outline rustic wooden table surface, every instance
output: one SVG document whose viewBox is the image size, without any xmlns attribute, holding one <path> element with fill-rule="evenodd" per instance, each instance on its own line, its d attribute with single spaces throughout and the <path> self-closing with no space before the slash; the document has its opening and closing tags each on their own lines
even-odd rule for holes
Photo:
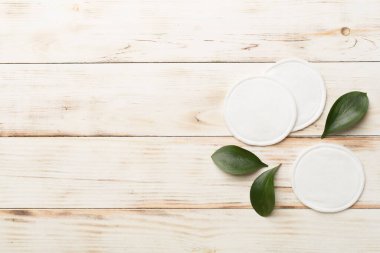
<svg viewBox="0 0 380 253">
<path fill-rule="evenodd" d="M 299 0 L 278 1 L 256 0 L 152 0 L 76 1 L 26 0 L 18 1 L 0 0 L 0 168 L 0 252 L 60 252 L 64 253 L 147 252 L 233 252 L 380 252 L 380 0 L 347 0 L 343 1 Z M 221 109 L 225 92 L 239 80 L 262 73 L 273 61 L 292 56 L 307 59 L 325 78 L 328 94 L 326 109 L 320 120 L 305 130 L 295 133 L 280 144 L 268 147 L 246 147 L 273 165 L 284 163 L 275 180 L 277 197 L 276 209 L 270 218 L 261 218 L 249 206 L 249 188 L 255 176 L 235 177 L 224 174 L 213 165 L 210 156 L 218 147 L 228 144 L 244 145 L 231 137 L 223 122 Z M 290 177 L 294 160 L 303 149 L 320 142 L 339 143 L 353 150 L 364 164 L 366 176 L 366 186 L 362 197 L 351 209 L 335 214 L 321 214 L 306 208 L 296 198 L 291 188 Z M 327 112 L 336 98 L 352 89 L 368 92 L 370 107 L 367 117 L 358 127 L 342 136 L 320 140 Z"/>
</svg>

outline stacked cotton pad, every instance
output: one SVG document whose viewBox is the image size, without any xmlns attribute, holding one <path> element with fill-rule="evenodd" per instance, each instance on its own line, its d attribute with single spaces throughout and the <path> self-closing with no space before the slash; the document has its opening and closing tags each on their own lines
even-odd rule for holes
<svg viewBox="0 0 380 253">
<path fill-rule="evenodd" d="M 265 146 L 274 144 L 279 142 L 288 136 L 290 132 L 302 129 L 310 125 L 318 119 L 323 111 L 326 99 L 326 90 L 322 76 L 306 62 L 298 59 L 289 59 L 278 62 L 267 70 L 264 76 L 247 79 L 240 82 L 228 93 L 225 103 L 225 118 L 228 128 L 235 137 L 245 143 L 251 145 Z"/>
</svg>

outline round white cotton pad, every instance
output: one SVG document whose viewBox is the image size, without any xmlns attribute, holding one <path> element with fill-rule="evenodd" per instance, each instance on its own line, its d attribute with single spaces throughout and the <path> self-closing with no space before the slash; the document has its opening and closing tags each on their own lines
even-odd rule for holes
<svg viewBox="0 0 380 253">
<path fill-rule="evenodd" d="M 265 77 L 258 77 L 249 79 L 242 81 L 232 88 L 226 97 L 225 104 L 225 120 L 230 131 L 236 138 L 247 144 L 253 145 L 264 146 L 277 143 L 284 139 L 293 129 L 296 118 L 296 108 L 294 100 L 290 92 L 283 86 L 273 79 Z"/>
<path fill-rule="evenodd" d="M 286 87 L 293 94 L 297 107 L 297 119 L 293 131 L 300 130 L 312 124 L 319 118 L 323 111 L 326 99 L 326 90 L 323 79 L 319 73 L 315 70 L 305 61 L 297 59 L 287 59 L 278 62 L 266 71 L 266 75 L 278 81 Z"/>
<path fill-rule="evenodd" d="M 363 190 L 365 181 L 364 171 L 360 162 L 351 151 L 344 147 L 338 145 L 328 144 L 320 144 L 308 149 L 300 155 L 295 164 L 293 174 L 293 190 L 300 201 L 307 206 L 321 212 L 338 212 L 348 208 L 354 204 L 359 198 Z"/>
</svg>

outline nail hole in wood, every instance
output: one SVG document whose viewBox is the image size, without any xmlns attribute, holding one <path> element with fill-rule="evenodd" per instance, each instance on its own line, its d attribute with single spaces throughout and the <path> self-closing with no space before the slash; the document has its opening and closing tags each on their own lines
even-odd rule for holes
<svg viewBox="0 0 380 253">
<path fill-rule="evenodd" d="M 343 27 L 342 29 L 341 27 L 341 33 L 343 36 L 347 36 L 350 35 L 351 30 L 349 30 L 351 29 L 347 27 Z"/>
</svg>

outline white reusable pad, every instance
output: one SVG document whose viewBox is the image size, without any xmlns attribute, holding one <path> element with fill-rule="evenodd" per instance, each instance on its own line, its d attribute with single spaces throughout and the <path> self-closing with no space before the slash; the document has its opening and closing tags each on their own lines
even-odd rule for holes
<svg viewBox="0 0 380 253">
<path fill-rule="evenodd" d="M 225 120 L 230 131 L 236 138 L 247 144 L 253 145 L 264 146 L 277 143 L 284 139 L 293 129 L 296 118 L 296 106 L 292 95 L 286 88 L 273 79 L 266 77 L 257 77 L 244 80 L 237 84 L 232 89 L 227 95 L 225 102 Z"/>
<path fill-rule="evenodd" d="M 326 90 L 322 76 L 305 61 L 297 59 L 287 59 L 278 62 L 266 71 L 266 76 L 270 77 L 278 81 L 286 87 L 293 94 L 297 107 L 298 116 L 293 131 L 300 130 L 310 125 L 318 119 L 322 113 L 325 105 L 326 97 Z"/>
<path fill-rule="evenodd" d="M 293 174 L 293 190 L 300 201 L 307 206 L 321 212 L 338 212 L 350 207 L 359 199 L 364 187 L 365 178 L 363 169 L 360 162 L 351 151 L 344 147 L 338 145 L 328 144 L 319 144 L 308 149 L 300 155 L 295 164 Z"/>
</svg>

